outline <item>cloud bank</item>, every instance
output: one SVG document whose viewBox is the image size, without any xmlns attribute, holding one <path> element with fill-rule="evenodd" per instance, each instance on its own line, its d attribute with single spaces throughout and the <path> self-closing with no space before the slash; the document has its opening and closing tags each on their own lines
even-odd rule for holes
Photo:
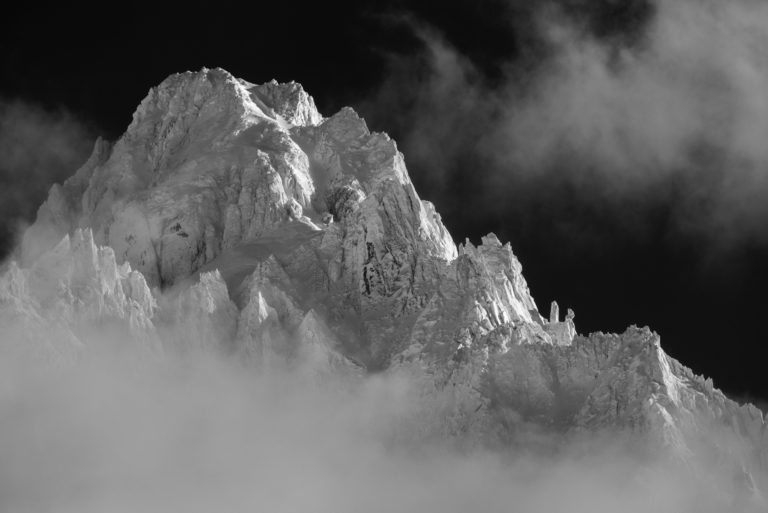
<svg viewBox="0 0 768 513">
<path fill-rule="evenodd" d="M 395 377 L 370 377 L 354 383 L 326 380 L 322 385 L 288 373 L 265 375 L 225 358 L 197 354 L 138 364 L 130 359 L 107 357 L 103 353 L 69 368 L 56 370 L 25 367 L 4 358 L 0 386 L 0 511 L 168 511 L 335 511 L 417 511 L 421 512 L 510 511 L 529 513 L 558 511 L 581 512 L 718 512 L 734 506 L 730 498 L 659 462 L 636 459 L 597 435 L 590 443 L 603 449 L 580 453 L 575 447 L 553 454 L 491 452 L 482 448 L 461 448 L 443 439 L 430 437 L 418 392 L 408 380 Z"/>
</svg>

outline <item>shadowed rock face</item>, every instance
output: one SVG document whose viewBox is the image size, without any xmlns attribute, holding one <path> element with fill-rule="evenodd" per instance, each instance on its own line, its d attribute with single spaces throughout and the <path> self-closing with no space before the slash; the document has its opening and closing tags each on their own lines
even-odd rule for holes
<svg viewBox="0 0 768 513">
<path fill-rule="evenodd" d="M 662 351 L 657 334 L 633 327 L 620 335 L 577 336 L 571 311 L 562 322 L 556 307 L 547 322 L 538 311 L 512 250 L 490 233 L 477 248 L 468 241 L 457 248 L 431 203 L 419 199 L 395 143 L 385 134 L 372 133 L 351 108 L 324 119 L 299 83 L 252 85 L 220 69 L 173 75 L 148 93 L 123 137 L 112 145 L 99 140 L 89 161 L 61 186 L 55 185 L 24 238 L 22 268 L 14 266 L 0 280 L 0 311 L 44 329 L 50 329 L 50 312 L 63 307 L 67 314 L 56 320 L 68 329 L 74 354 L 82 343 L 73 327 L 85 316 L 109 316 L 130 325 L 133 339 L 150 341 L 160 349 L 194 344 L 207 350 L 232 352 L 261 365 L 305 365 L 319 373 L 405 372 L 425 379 L 424 395 L 435 397 L 449 435 L 505 444 L 530 427 L 571 436 L 587 431 L 611 430 L 628 433 L 686 462 L 702 451 L 720 454 L 725 465 L 736 461 L 747 470 L 768 466 L 765 418 L 755 407 L 740 406 Z M 184 336 L 163 328 L 180 323 L 188 326 Z"/>
</svg>

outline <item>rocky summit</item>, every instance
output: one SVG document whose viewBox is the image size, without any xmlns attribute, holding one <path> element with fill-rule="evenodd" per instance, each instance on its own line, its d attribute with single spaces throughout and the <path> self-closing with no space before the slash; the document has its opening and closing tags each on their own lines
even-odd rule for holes
<svg viewBox="0 0 768 513">
<path fill-rule="evenodd" d="M 649 446 L 684 464 L 702 455 L 748 475 L 768 468 L 768 434 L 763 413 L 752 405 L 739 405 L 663 351 L 659 336 L 647 328 L 629 327 L 623 334 L 577 334 L 572 310 L 563 317 L 554 303 L 546 317 L 538 310 L 510 245 L 489 234 L 477 246 L 468 241 L 457 246 L 432 204 L 418 197 L 396 143 L 383 133 L 372 133 L 351 107 L 324 118 L 311 98 L 297 82 L 253 85 L 218 68 L 173 75 L 148 93 L 123 136 L 113 144 L 99 139 L 89 160 L 65 183 L 53 186 L 34 223 L 24 235 L 18 259 L 0 276 L 0 316 L 23 327 L 10 336 L 36 358 L 65 365 L 99 340 L 82 327 L 94 319 L 119 327 L 126 341 L 147 356 L 196 349 L 229 353 L 258 367 L 293 366 L 321 375 L 330 373 L 357 377 L 375 373 L 402 373 L 422 379 L 424 396 L 432 398 L 442 435 L 483 444 L 525 444 L 526 433 L 545 432 L 570 440 L 586 432 L 609 432 Z"/>
</svg>

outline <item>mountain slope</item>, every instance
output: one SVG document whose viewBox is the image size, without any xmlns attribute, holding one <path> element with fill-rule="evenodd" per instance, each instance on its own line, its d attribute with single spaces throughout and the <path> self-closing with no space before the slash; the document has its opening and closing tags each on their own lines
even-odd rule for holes
<svg viewBox="0 0 768 513">
<path fill-rule="evenodd" d="M 0 310 L 6 316 L 27 316 L 46 330 L 62 304 L 69 313 L 56 321 L 71 331 L 72 348 L 89 344 L 76 330 L 84 318 L 109 316 L 129 326 L 130 336 L 159 350 L 192 346 L 238 354 L 261 365 L 305 365 L 319 373 L 401 372 L 425 380 L 424 395 L 433 397 L 446 435 L 508 445 L 532 429 L 567 437 L 600 430 L 626 434 L 686 462 L 705 454 L 720 465 L 755 471 L 768 469 L 768 433 L 762 412 L 751 406 L 740 406 L 662 351 L 657 334 L 634 326 L 621 335 L 576 335 L 572 311 L 562 321 L 554 304 L 548 320 L 541 316 L 510 246 L 490 234 L 479 245 L 454 243 L 431 203 L 419 199 L 394 141 L 384 134 L 371 133 L 351 108 L 324 119 L 311 98 L 297 83 L 253 85 L 222 70 L 206 70 L 170 76 L 143 100 L 125 134 L 113 145 L 99 140 L 89 161 L 61 186 L 55 185 L 22 243 L 22 269 L 14 266 L 0 281 Z M 27 286 L 49 259 L 65 259 L 67 271 L 41 280 L 61 292 L 56 295 Z M 185 325 L 182 336 L 171 326 Z"/>
</svg>

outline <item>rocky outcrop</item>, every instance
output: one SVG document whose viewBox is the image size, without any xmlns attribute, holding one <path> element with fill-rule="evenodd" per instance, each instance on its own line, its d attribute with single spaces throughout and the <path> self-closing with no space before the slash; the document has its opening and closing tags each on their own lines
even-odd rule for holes
<svg viewBox="0 0 768 513">
<path fill-rule="evenodd" d="M 561 322 L 559 319 L 559 307 L 556 301 L 553 301 L 551 305 L 550 316 L 549 322 L 544 325 L 545 330 L 556 344 L 565 346 L 570 345 L 576 335 L 576 330 L 574 321 L 575 315 L 571 309 L 567 310 L 565 321 Z"/>
</svg>

